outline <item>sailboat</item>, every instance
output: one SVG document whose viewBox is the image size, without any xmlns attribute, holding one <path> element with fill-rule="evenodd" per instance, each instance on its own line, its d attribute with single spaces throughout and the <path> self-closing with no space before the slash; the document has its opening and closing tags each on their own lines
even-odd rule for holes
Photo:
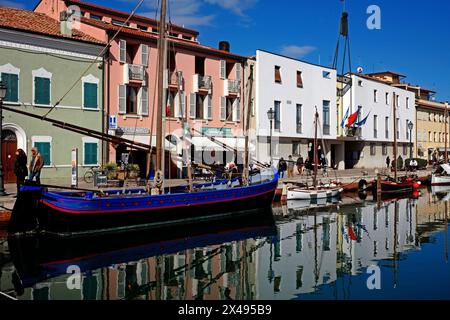
<svg viewBox="0 0 450 320">
<path fill-rule="evenodd" d="M 420 182 L 413 178 L 409 177 L 403 177 L 399 178 L 397 175 L 397 133 L 397 121 L 393 120 L 394 143 L 393 148 L 395 165 L 394 166 L 394 178 L 388 177 L 380 181 L 374 181 L 372 184 L 372 190 L 374 196 L 381 194 L 381 196 L 392 196 L 392 197 L 404 195 L 412 193 L 420 188 Z M 397 99 L 395 92 L 393 94 L 393 118 L 397 119 L 396 115 L 397 109 L 396 103 Z"/>
<path fill-rule="evenodd" d="M 450 186 L 450 167 L 448 159 L 448 149 L 447 130 L 448 108 L 448 103 L 445 103 L 445 143 L 444 164 L 440 165 L 438 169 L 432 174 L 431 185 L 434 186 Z"/>
<path fill-rule="evenodd" d="M 211 183 L 193 184 L 190 177 L 188 185 L 164 189 L 163 160 L 163 126 L 162 111 L 164 107 L 164 87 L 163 76 L 167 61 L 165 59 L 167 47 L 165 43 L 167 37 L 166 26 L 166 0 L 162 0 L 158 44 L 158 101 L 156 117 L 156 173 L 151 189 L 151 195 L 145 188 L 110 190 L 106 191 L 90 190 L 51 191 L 47 186 L 29 184 L 23 186 L 14 206 L 8 229 L 10 235 L 39 232 L 67 236 L 82 236 L 101 233 L 114 233 L 166 225 L 181 225 L 238 216 L 270 208 L 278 183 L 278 173 L 274 168 L 264 167 L 256 172 L 248 173 L 249 157 L 245 155 L 243 176 L 233 179 L 221 180 Z M 249 152 L 249 141 L 246 137 L 245 154 Z M 246 116 L 251 117 L 250 106 L 250 98 Z M 249 121 L 247 121 L 245 130 L 249 131 Z M 250 85 L 252 79 L 250 74 Z"/>
<path fill-rule="evenodd" d="M 319 115 L 316 108 L 314 124 L 315 124 L 315 134 L 313 150 L 314 154 L 314 168 L 313 185 L 309 186 L 305 184 L 293 186 L 287 188 L 287 200 L 306 200 L 313 201 L 319 199 L 335 198 L 340 196 L 344 190 L 340 186 L 334 183 L 324 184 L 318 184 L 317 180 L 318 160 L 318 150 L 317 131 Z"/>
</svg>

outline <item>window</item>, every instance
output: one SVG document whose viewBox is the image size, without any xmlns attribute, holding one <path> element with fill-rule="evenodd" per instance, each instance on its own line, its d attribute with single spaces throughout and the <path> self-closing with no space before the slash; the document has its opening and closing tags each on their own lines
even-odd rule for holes
<svg viewBox="0 0 450 320">
<path fill-rule="evenodd" d="M 118 20 L 114 19 L 112 19 L 112 24 L 117 26 L 121 26 L 125 25 L 126 26 L 125 22 L 123 21 Z"/>
<path fill-rule="evenodd" d="M 408 96 L 406 99 L 406 108 L 409 109 L 410 107 L 410 100 Z"/>
<path fill-rule="evenodd" d="M 331 77 L 331 73 L 328 71 L 323 71 L 322 74 L 323 78 L 325 78 L 330 79 Z"/>
<path fill-rule="evenodd" d="M 36 136 L 32 137 L 32 146 L 38 149 L 38 151 L 42 157 L 44 161 L 44 166 L 50 166 L 52 163 L 51 145 L 52 141 L 52 137 L 44 136 Z"/>
<path fill-rule="evenodd" d="M 125 40 L 119 40 L 119 62 L 122 63 L 126 63 L 127 53 L 127 44 Z"/>
<path fill-rule="evenodd" d="M 275 117 L 274 120 L 274 130 L 278 132 L 282 131 L 281 130 L 281 102 L 279 101 L 275 101 L 274 104 Z"/>
<path fill-rule="evenodd" d="M 275 83 L 282 83 L 281 74 L 281 67 L 279 66 L 275 66 Z"/>
<path fill-rule="evenodd" d="M 409 145 L 405 144 L 403 146 L 403 155 L 406 156 L 408 155 L 408 146 Z"/>
<path fill-rule="evenodd" d="M 90 19 L 95 20 L 101 21 L 102 19 L 102 17 L 98 15 L 90 14 Z"/>
<path fill-rule="evenodd" d="M 388 152 L 386 143 L 385 145 L 384 143 L 382 146 L 382 154 L 383 156 L 387 156 Z"/>
<path fill-rule="evenodd" d="M 378 101 L 378 90 L 374 90 L 374 102 L 377 103 Z"/>
<path fill-rule="evenodd" d="M 370 154 L 371 156 L 375 156 L 376 154 L 376 145 L 373 143 L 371 143 L 370 146 Z"/>
<path fill-rule="evenodd" d="M 358 80 L 358 85 L 359 87 L 363 87 L 363 81 L 362 80 Z"/>
<path fill-rule="evenodd" d="M 375 114 L 373 118 L 374 128 L 374 138 L 378 138 L 378 116 L 376 115 Z"/>
<path fill-rule="evenodd" d="M 205 74 L 205 57 L 201 57 L 197 56 L 195 58 L 195 74 L 199 74 L 197 75 L 204 76 Z"/>
<path fill-rule="evenodd" d="M 6 95 L 4 99 L 4 101 L 9 102 L 18 102 L 18 84 L 19 80 L 18 75 L 19 74 L 5 73 L 2 72 L 0 75 L 0 79 L 7 88 Z"/>
<path fill-rule="evenodd" d="M 84 136 L 82 140 L 83 142 L 83 165 L 97 165 L 98 163 L 98 140 L 93 138 L 85 137 Z"/>
<path fill-rule="evenodd" d="M 430 142 L 434 141 L 432 139 L 432 133 L 430 130 L 428 133 L 429 140 L 428 138 L 429 142 Z"/>
<path fill-rule="evenodd" d="M 176 93 L 173 91 L 169 91 L 167 95 L 166 108 L 166 117 L 174 117 L 175 115 L 175 109 Z"/>
<path fill-rule="evenodd" d="M 98 109 L 98 87 L 99 79 L 95 78 L 93 75 L 89 75 L 82 78 L 82 82 L 83 90 L 82 88 L 83 96 L 83 108 L 88 109 Z"/>
<path fill-rule="evenodd" d="M 148 27 L 143 25 L 139 25 L 138 23 L 137 28 L 140 29 L 142 31 L 148 31 Z"/>
<path fill-rule="evenodd" d="M 50 106 L 51 100 L 51 80 L 52 74 L 41 67 L 40 69 L 32 71 L 34 85 L 33 88 L 33 97 L 34 95 L 33 102 L 37 105 L 41 105 Z"/>
<path fill-rule="evenodd" d="M 297 71 L 297 87 L 299 88 L 303 88 L 302 72 L 301 71 Z"/>
<path fill-rule="evenodd" d="M 389 99 L 389 95 L 388 91 L 385 95 L 385 99 L 386 105 L 389 105 L 390 103 Z"/>
<path fill-rule="evenodd" d="M 292 154 L 295 156 L 300 156 L 301 152 L 301 143 L 299 142 L 293 142 L 292 148 L 293 146 Z"/>
<path fill-rule="evenodd" d="M 323 134 L 326 135 L 330 135 L 330 101 L 325 101 L 324 99 L 323 104 Z"/>
<path fill-rule="evenodd" d="M 396 120 L 396 133 L 397 139 L 400 139 L 400 120 L 398 117 Z"/>
<path fill-rule="evenodd" d="M 203 109 L 204 103 L 204 98 L 206 98 L 202 95 L 197 95 L 196 100 L 196 108 L 195 119 L 204 119 L 204 107 Z"/>
<path fill-rule="evenodd" d="M 144 44 L 141 44 L 141 65 L 148 66 L 148 45 Z"/>
<path fill-rule="evenodd" d="M 406 128 L 405 126 L 406 130 L 406 139 L 409 140 L 410 138 L 409 124 L 409 120 L 406 120 Z"/>
<path fill-rule="evenodd" d="M 389 117 L 386 117 L 385 120 L 385 138 L 388 139 L 389 139 Z"/>
<path fill-rule="evenodd" d="M 137 114 L 138 108 L 138 87 L 130 86 L 126 86 L 126 114 Z"/>
<path fill-rule="evenodd" d="M 432 141 L 437 142 L 437 134 L 438 133 L 434 132 L 434 140 Z"/>
<path fill-rule="evenodd" d="M 301 104 L 297 104 L 296 109 L 296 121 L 297 133 L 300 134 L 302 133 L 302 106 Z"/>
</svg>

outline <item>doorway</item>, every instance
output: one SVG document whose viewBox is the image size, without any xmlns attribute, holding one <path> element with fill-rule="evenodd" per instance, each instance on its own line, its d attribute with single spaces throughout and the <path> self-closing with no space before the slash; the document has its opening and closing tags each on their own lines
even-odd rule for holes
<svg viewBox="0 0 450 320">
<path fill-rule="evenodd" d="M 2 130 L 2 161 L 4 176 L 4 183 L 12 183 L 16 182 L 16 178 L 14 173 L 14 169 L 15 153 L 17 149 L 17 139 L 16 135 L 13 131 L 9 130 Z"/>
</svg>

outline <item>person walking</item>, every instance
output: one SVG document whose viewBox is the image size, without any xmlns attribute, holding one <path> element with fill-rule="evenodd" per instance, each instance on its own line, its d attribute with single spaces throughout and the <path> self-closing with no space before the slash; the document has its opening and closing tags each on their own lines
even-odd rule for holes
<svg viewBox="0 0 450 320">
<path fill-rule="evenodd" d="M 17 149 L 16 154 L 15 152 L 16 157 L 14 163 L 14 174 L 16 175 L 17 191 L 17 197 L 20 191 L 20 186 L 24 184 L 25 178 L 28 174 L 27 163 L 27 157 L 25 152 L 21 149 Z"/>
<path fill-rule="evenodd" d="M 391 168 L 390 167 L 391 161 L 389 156 L 387 156 L 386 161 L 387 169 Z"/>
<path fill-rule="evenodd" d="M 293 159 L 291 154 L 288 158 L 287 164 L 288 170 L 288 178 L 292 178 L 294 177 L 294 173 L 295 161 L 294 163 Z"/>
<path fill-rule="evenodd" d="M 283 157 L 279 160 L 278 169 L 280 176 L 281 179 L 285 178 L 285 173 L 287 170 L 287 164 Z"/>
<path fill-rule="evenodd" d="M 297 166 L 297 170 L 299 175 L 302 175 L 303 173 L 304 160 L 302 156 L 300 156 L 297 160 L 296 164 Z"/>
<path fill-rule="evenodd" d="M 36 147 L 33 147 L 31 151 L 32 153 L 32 160 L 31 158 L 29 169 L 30 167 L 29 179 L 31 182 L 35 178 L 37 183 L 40 184 L 40 174 L 42 169 L 44 165 L 44 163 L 43 159 L 38 150 Z"/>
</svg>

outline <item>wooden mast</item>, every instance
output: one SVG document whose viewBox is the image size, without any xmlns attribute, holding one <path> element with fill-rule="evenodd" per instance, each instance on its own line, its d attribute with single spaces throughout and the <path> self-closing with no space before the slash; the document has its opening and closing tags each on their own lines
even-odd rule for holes
<svg viewBox="0 0 450 320">
<path fill-rule="evenodd" d="M 396 100 L 397 102 L 395 91 L 393 94 L 393 120 L 394 126 L 393 124 L 394 130 L 394 151 L 393 149 L 394 157 L 394 164 L 395 162 L 394 169 L 394 178 L 396 183 L 397 181 L 397 168 L 398 164 L 397 153 L 397 127 L 396 108 Z"/>
<path fill-rule="evenodd" d="M 162 138 L 163 123 L 162 119 L 164 106 L 164 76 L 166 57 L 165 58 L 166 46 L 166 0 L 161 0 L 160 20 L 159 27 L 158 63 L 158 73 L 157 90 L 158 100 L 156 118 L 156 159 L 155 182 L 154 186 L 160 195 L 163 191 L 162 182 L 164 178 L 164 173 L 162 172 L 163 162 L 163 136 Z"/>
<path fill-rule="evenodd" d="M 318 119 L 319 115 L 318 114 L 317 108 L 316 106 L 315 117 L 315 121 L 314 119 L 315 127 L 314 147 L 314 169 L 313 184 L 315 189 L 317 189 L 317 180 L 318 162 L 318 143 L 317 139 L 318 131 L 317 124 L 318 126 Z"/>
<path fill-rule="evenodd" d="M 446 101 L 445 106 L 445 114 L 444 118 L 445 118 L 444 122 L 445 130 L 445 164 L 448 164 L 448 140 L 447 136 L 448 130 L 447 126 L 448 114 L 448 104 Z"/>
<path fill-rule="evenodd" d="M 248 84 L 249 86 L 249 93 L 247 99 L 247 109 L 245 125 L 245 143 L 244 160 L 243 179 L 244 185 L 248 185 L 249 183 L 249 134 L 250 124 L 251 112 L 252 100 L 253 78 L 253 65 L 250 65 L 250 72 Z"/>
</svg>

